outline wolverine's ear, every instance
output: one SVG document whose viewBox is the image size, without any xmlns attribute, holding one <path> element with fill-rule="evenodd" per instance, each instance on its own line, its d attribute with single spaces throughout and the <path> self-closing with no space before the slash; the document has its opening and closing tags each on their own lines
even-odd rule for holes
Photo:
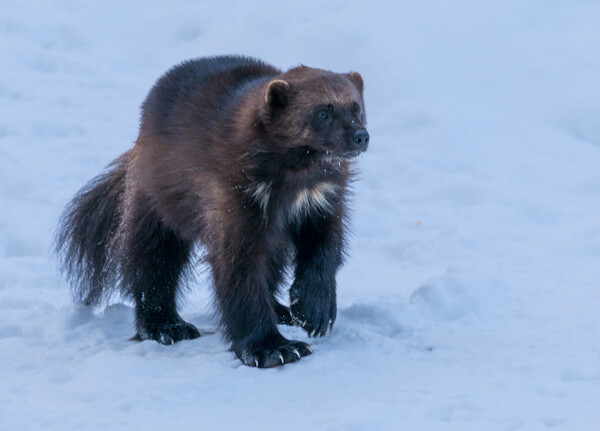
<svg viewBox="0 0 600 431">
<path fill-rule="evenodd" d="M 350 77 L 353 82 L 362 94 L 363 91 L 364 85 L 364 84 L 363 80 L 361 76 L 358 72 L 350 72 Z"/>
<path fill-rule="evenodd" d="M 265 103 L 269 106 L 273 108 L 278 109 L 285 107 L 287 103 L 288 99 L 288 95 L 289 85 L 286 81 L 279 79 L 275 79 L 268 84 L 265 94 Z"/>
</svg>

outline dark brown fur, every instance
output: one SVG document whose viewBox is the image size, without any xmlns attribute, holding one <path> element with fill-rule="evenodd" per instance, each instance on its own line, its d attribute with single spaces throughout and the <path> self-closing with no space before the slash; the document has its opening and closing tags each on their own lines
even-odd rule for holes
<svg viewBox="0 0 600 431">
<path fill-rule="evenodd" d="M 362 98 L 363 82 L 358 73 L 338 74 L 302 66 L 283 72 L 262 62 L 244 57 L 217 57 L 189 61 L 175 67 L 158 80 L 143 105 L 140 132 L 135 146 L 76 196 L 62 217 L 57 246 L 79 299 L 89 304 L 99 303 L 116 286 L 136 301 L 137 339 L 150 339 L 170 343 L 199 336 L 197 329 L 180 318 L 176 310 L 176 298 L 195 243 L 201 242 L 211 269 L 224 332 L 237 356 L 247 365 L 268 367 L 297 360 L 311 351 L 307 343 L 286 340 L 277 330 L 277 323 L 300 324 L 311 336 L 321 336 L 331 329 L 336 317 L 335 275 L 343 259 L 346 190 L 351 177 L 349 159 L 366 149 L 368 143 Z M 291 310 L 274 300 L 286 267 L 293 262 L 295 279 L 290 290 Z"/>
</svg>

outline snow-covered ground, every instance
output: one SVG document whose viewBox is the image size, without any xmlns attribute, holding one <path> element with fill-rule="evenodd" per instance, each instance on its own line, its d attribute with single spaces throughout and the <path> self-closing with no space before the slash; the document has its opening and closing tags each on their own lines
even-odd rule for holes
<svg viewBox="0 0 600 431">
<path fill-rule="evenodd" d="M 194 2 L 183 0 L 126 2 L 119 0 L 97 2 L 1 0 L 0 17 L 0 430 L 142 429 L 273 430 L 600 430 L 600 11 L 599 1 L 343 1 L 292 3 L 257 1 Z M 355 191 L 350 260 L 339 275 L 339 318 L 331 335 L 312 343 L 314 354 L 283 368 L 262 370 L 242 366 L 218 336 L 205 271 L 183 305 L 183 315 L 206 333 L 202 338 L 166 347 L 153 342 L 131 343 L 133 316 L 130 304 L 116 304 L 94 311 L 75 304 L 51 257 L 51 238 L 60 212 L 74 193 L 136 139 L 140 104 L 156 78 L 172 65 L 187 58 L 235 52 L 260 57 L 284 69 L 300 63 L 341 72 L 357 70 L 365 77 L 371 148 L 358 162 L 361 172 Z M 307 339 L 299 329 L 282 328 L 287 335 Z"/>
</svg>

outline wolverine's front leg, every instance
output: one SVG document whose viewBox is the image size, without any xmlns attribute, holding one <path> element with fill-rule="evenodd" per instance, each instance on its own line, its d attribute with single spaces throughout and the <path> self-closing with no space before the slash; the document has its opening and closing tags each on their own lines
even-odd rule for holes
<svg viewBox="0 0 600 431">
<path fill-rule="evenodd" d="M 209 252 L 208 258 L 212 267 L 215 287 L 225 333 L 232 344 L 231 348 L 244 364 L 263 368 L 276 366 L 295 361 L 311 353 L 309 345 L 303 342 L 290 340 L 283 337 L 277 328 L 278 318 L 275 301 L 271 289 L 281 271 L 281 251 L 271 241 L 278 235 L 266 235 L 264 227 L 248 226 L 235 226 L 228 230 L 220 248 Z"/>
<path fill-rule="evenodd" d="M 342 262 L 343 236 L 343 223 L 340 217 L 319 215 L 308 219 L 298 226 L 292 227 L 292 236 L 296 249 L 296 259 L 295 280 L 290 289 L 290 301 L 292 315 L 297 324 L 303 327 L 310 336 L 323 336 L 331 329 L 336 319 L 337 310 L 336 301 L 336 273 Z"/>
</svg>

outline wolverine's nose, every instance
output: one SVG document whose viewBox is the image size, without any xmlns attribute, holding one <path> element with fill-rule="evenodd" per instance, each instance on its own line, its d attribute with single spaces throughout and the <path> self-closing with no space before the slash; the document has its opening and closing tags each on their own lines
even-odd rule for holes
<svg viewBox="0 0 600 431">
<path fill-rule="evenodd" d="M 367 148 L 369 140 L 369 135 L 367 131 L 363 129 L 355 132 L 353 136 L 353 140 L 356 145 L 361 151 L 365 151 Z"/>
</svg>

